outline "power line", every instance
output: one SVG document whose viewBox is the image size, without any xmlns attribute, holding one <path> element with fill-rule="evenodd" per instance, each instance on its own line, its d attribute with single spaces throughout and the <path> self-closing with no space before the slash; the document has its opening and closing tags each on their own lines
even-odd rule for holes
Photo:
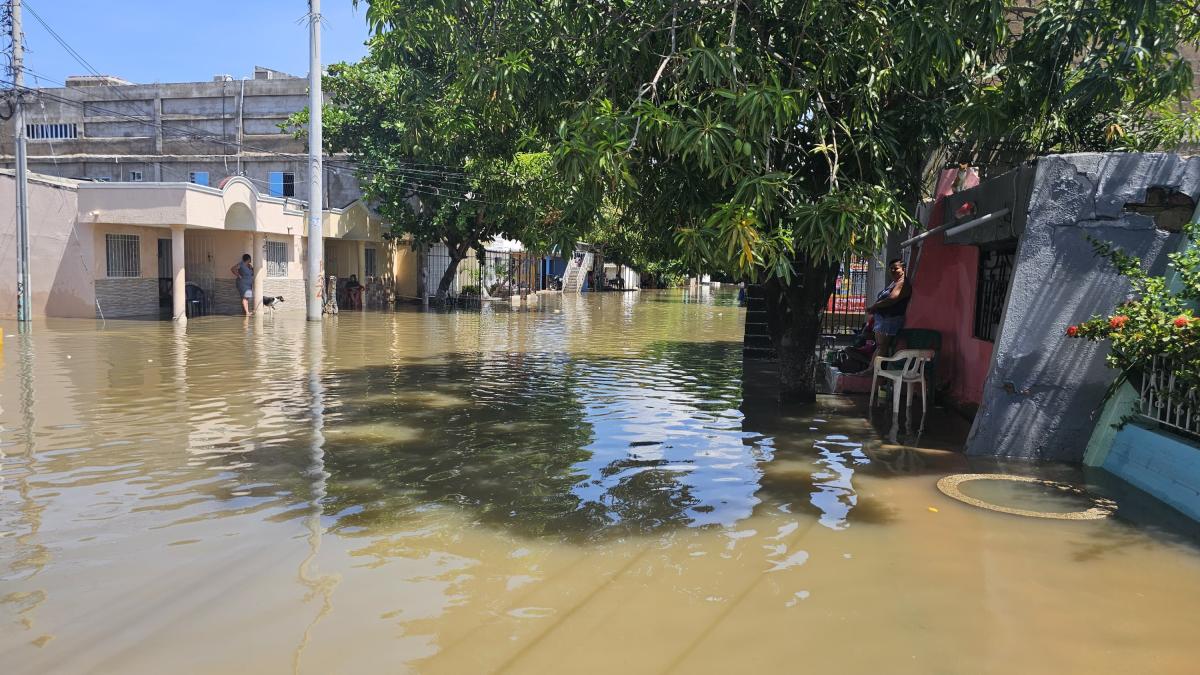
<svg viewBox="0 0 1200 675">
<path fill-rule="evenodd" d="M 102 74 L 63 38 L 40 16 L 27 1 L 23 3 L 24 10 L 28 12 L 71 57 L 93 75 L 102 80 L 106 77 Z M 128 99 L 124 94 L 111 85 L 103 85 L 111 89 L 119 96 Z"/>
<path fill-rule="evenodd" d="M 183 124 L 155 122 L 133 115 L 97 106 L 92 102 L 82 102 L 52 94 L 43 90 L 30 89 L 26 87 L 28 91 L 48 97 L 61 103 L 104 113 L 167 131 L 175 131 L 184 136 L 193 136 L 231 147 L 284 157 L 299 162 L 307 157 L 296 153 L 284 153 L 239 142 L 226 140 L 224 136 L 218 137 L 203 129 Z M 441 165 L 404 162 L 407 166 L 433 167 L 435 170 L 400 167 L 391 167 L 367 162 L 355 161 L 354 165 L 348 165 L 332 159 L 328 161 L 352 168 L 359 166 L 374 170 L 379 173 L 415 174 L 413 178 L 424 176 L 437 177 L 448 183 L 463 183 L 465 187 L 470 187 L 468 175 Z M 64 88 L 90 96 L 91 92 L 59 82 L 26 68 L 21 69 L 41 81 L 60 85 Z"/>
<path fill-rule="evenodd" d="M 186 138 L 171 138 L 185 142 L 207 141 L 219 145 L 249 150 L 298 162 L 305 156 L 294 153 L 285 153 L 227 140 L 196 128 L 153 121 L 97 106 L 93 103 L 77 101 L 44 91 L 22 86 L 22 90 L 74 107 L 104 113 L 110 116 L 161 129 L 165 132 L 175 132 Z M 434 172 L 385 167 L 367 163 L 357 166 L 331 161 L 326 164 L 332 170 L 340 170 L 351 175 L 358 169 L 370 174 L 395 177 L 412 183 L 409 189 L 431 196 L 446 197 L 441 191 L 465 190 L 479 197 L 485 197 L 465 178 L 452 177 L 449 173 Z M 423 191 L 417 188 L 431 189 L 435 192 Z M 12 82 L 5 82 L 10 85 L 16 87 Z"/>
</svg>

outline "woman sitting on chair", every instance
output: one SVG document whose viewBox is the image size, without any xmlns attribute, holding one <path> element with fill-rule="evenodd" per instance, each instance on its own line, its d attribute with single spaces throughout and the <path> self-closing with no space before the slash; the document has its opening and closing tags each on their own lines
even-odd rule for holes
<svg viewBox="0 0 1200 675">
<path fill-rule="evenodd" d="M 356 275 L 352 274 L 345 286 L 345 290 L 348 302 L 347 303 L 348 307 L 352 309 L 362 309 L 362 295 L 363 287 L 359 282 Z"/>
<path fill-rule="evenodd" d="M 876 353 L 885 356 L 890 356 L 895 337 L 904 326 L 906 312 L 912 293 L 911 283 L 906 279 L 906 269 L 902 259 L 893 259 L 888 266 L 893 282 L 879 293 L 875 302 L 866 308 L 866 312 L 874 315 L 874 330 L 877 349 Z"/>
</svg>

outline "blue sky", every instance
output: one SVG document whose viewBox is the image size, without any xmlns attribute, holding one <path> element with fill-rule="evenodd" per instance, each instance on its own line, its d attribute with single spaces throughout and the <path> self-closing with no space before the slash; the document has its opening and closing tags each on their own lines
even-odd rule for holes
<svg viewBox="0 0 1200 675">
<path fill-rule="evenodd" d="M 24 0 L 60 36 L 101 73 L 113 75 L 138 83 L 208 81 L 215 75 L 251 76 L 256 64 L 304 77 L 308 70 L 308 25 L 301 20 L 308 10 L 308 0 L 206 0 L 199 2 L 176 0 Z M 322 12 L 326 20 L 322 35 L 322 62 L 355 61 L 366 54 L 365 4 L 355 9 L 351 0 L 322 0 Z M 61 47 L 28 11 L 24 18 L 26 41 L 26 68 L 61 83 L 67 75 L 86 74 L 86 69 Z M 27 85 L 38 86 L 37 80 L 27 74 Z"/>
</svg>

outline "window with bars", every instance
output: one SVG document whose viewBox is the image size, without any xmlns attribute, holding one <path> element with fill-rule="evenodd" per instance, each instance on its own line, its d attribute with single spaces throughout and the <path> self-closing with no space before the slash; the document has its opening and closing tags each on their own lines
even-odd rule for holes
<svg viewBox="0 0 1200 675">
<path fill-rule="evenodd" d="M 267 241 L 265 254 L 266 264 L 266 273 L 268 277 L 286 277 L 288 268 L 288 246 L 285 242 Z"/>
<path fill-rule="evenodd" d="M 111 278 L 135 278 L 140 276 L 140 239 L 138 235 L 116 234 L 106 234 L 106 243 L 107 276 Z"/>
<path fill-rule="evenodd" d="M 30 140 L 64 140 L 77 138 L 78 125 L 74 123 L 59 123 L 55 124 L 26 124 L 26 137 Z"/>
<path fill-rule="evenodd" d="M 373 277 L 377 276 L 377 262 L 376 249 L 372 248 L 366 248 L 364 252 L 365 268 L 364 273 L 366 277 Z"/>
<path fill-rule="evenodd" d="M 1014 242 L 1003 247 L 981 250 L 980 254 L 977 281 L 974 326 L 974 337 L 980 339 L 994 342 L 1001 322 L 1008 288 L 1011 280 L 1015 261 L 1016 246 Z"/>
</svg>

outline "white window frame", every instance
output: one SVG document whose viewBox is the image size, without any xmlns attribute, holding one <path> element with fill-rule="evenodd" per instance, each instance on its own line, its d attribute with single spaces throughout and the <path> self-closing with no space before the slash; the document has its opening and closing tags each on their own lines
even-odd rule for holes
<svg viewBox="0 0 1200 675">
<path fill-rule="evenodd" d="M 266 276 L 275 278 L 288 276 L 288 267 L 290 248 L 287 242 L 267 240 L 265 244 L 264 258 L 266 262 Z"/>
<path fill-rule="evenodd" d="M 143 182 L 144 178 L 144 172 L 140 170 L 131 170 L 128 172 L 129 176 L 129 182 Z"/>
<path fill-rule="evenodd" d="M 30 123 L 26 125 L 26 138 L 29 140 L 72 140 L 78 138 L 78 123 Z"/>
<path fill-rule="evenodd" d="M 140 260 L 140 235 L 118 234 L 109 233 L 105 235 L 106 259 L 106 277 L 111 278 L 137 278 L 141 277 Z"/>
</svg>

